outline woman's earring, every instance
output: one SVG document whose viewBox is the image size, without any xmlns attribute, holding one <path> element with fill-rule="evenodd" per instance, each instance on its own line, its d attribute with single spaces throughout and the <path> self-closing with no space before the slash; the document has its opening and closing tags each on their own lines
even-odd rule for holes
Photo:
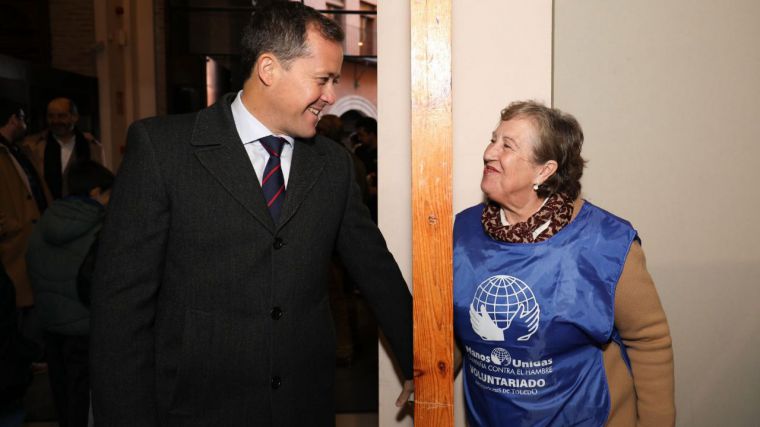
<svg viewBox="0 0 760 427">
<path fill-rule="evenodd" d="M 539 189 L 539 185 L 538 183 L 534 183 L 533 185 L 533 189 L 534 191 L 538 191 Z"/>
</svg>

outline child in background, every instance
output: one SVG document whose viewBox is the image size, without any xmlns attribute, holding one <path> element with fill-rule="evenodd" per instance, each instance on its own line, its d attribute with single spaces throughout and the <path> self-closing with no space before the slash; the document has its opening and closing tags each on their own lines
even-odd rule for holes
<svg viewBox="0 0 760 427">
<path fill-rule="evenodd" d="M 114 178 L 113 174 L 100 164 L 87 160 L 71 165 L 67 177 L 68 196 L 53 202 L 43 215 L 31 235 L 27 255 L 27 267 L 35 295 L 36 306 L 43 329 L 50 381 L 60 427 L 86 427 L 88 423 L 89 400 L 89 310 L 79 298 L 77 284 L 80 268 L 95 242 L 102 226 Z"/>
</svg>

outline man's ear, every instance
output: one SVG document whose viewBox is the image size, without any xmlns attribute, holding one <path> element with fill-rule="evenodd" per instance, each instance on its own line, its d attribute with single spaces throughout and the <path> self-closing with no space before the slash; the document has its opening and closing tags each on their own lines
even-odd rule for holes
<svg viewBox="0 0 760 427">
<path fill-rule="evenodd" d="M 255 71 L 258 78 L 265 86 L 269 86 L 273 84 L 280 65 L 276 57 L 270 53 L 262 53 L 259 57 L 255 65 Z"/>
</svg>

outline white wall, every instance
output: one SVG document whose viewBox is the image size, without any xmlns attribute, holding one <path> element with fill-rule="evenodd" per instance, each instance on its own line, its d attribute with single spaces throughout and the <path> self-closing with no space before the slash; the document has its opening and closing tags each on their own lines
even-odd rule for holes
<svg viewBox="0 0 760 427">
<path fill-rule="evenodd" d="M 554 105 L 577 116 L 586 133 L 584 153 L 589 162 L 583 181 L 586 198 L 632 221 L 642 238 L 649 265 L 668 316 L 674 341 L 678 422 L 679 426 L 756 426 L 760 415 L 760 371 L 753 366 L 760 357 L 760 257 L 757 212 L 760 207 L 760 173 L 756 165 L 760 154 L 760 3 L 752 0 L 725 2 L 697 0 L 617 2 L 588 0 L 555 2 Z"/>
<path fill-rule="evenodd" d="M 410 74 L 410 8 L 407 2 L 386 1 L 378 4 L 378 182 L 379 226 L 407 282 L 411 287 L 411 206 L 410 113 L 411 109 Z M 413 426 L 410 416 L 404 417 L 394 405 L 396 398 L 401 390 L 401 386 L 387 353 L 381 346 L 379 357 L 379 403 L 378 408 L 379 426 Z"/>
<path fill-rule="evenodd" d="M 482 155 L 500 118 L 500 111 L 512 101 L 522 99 L 532 99 L 551 103 L 552 18 L 552 0 L 525 1 L 515 0 L 453 0 L 452 56 L 454 131 L 454 214 L 483 200 L 480 185 L 483 167 Z"/>
</svg>

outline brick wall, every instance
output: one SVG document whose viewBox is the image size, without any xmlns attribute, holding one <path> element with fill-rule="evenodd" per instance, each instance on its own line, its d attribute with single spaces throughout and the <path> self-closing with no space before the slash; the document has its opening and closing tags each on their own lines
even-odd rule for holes
<svg viewBox="0 0 760 427">
<path fill-rule="evenodd" d="M 50 35 L 51 43 L 51 65 L 56 68 L 89 76 L 96 76 L 95 56 L 93 49 L 95 40 L 93 0 L 49 0 Z"/>
</svg>

